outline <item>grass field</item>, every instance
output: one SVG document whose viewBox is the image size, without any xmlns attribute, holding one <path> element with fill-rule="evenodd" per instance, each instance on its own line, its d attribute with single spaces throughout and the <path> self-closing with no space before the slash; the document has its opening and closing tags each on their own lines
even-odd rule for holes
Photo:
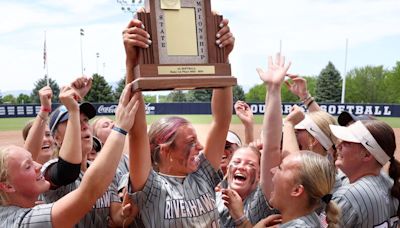
<svg viewBox="0 0 400 228">
<path fill-rule="evenodd" d="M 12 131 L 21 130 L 28 121 L 33 118 L 0 118 L 0 131 Z M 187 119 L 194 124 L 209 124 L 211 121 L 211 115 L 180 115 Z M 386 122 L 394 128 L 400 128 L 400 117 L 380 117 L 378 118 Z M 147 120 L 149 124 L 162 117 L 163 117 L 168 115 L 147 115 Z M 255 124 L 261 124 L 263 117 L 262 115 L 255 115 Z M 235 116 L 233 116 L 232 121 L 233 124 L 240 124 L 240 120 Z"/>
</svg>

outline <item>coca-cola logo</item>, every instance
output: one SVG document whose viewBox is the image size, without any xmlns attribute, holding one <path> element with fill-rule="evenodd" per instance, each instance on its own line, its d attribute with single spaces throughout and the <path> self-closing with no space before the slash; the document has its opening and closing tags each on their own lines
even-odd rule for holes
<svg viewBox="0 0 400 228">
<path fill-rule="evenodd" d="M 98 108 L 97 112 L 100 114 L 114 114 L 116 110 L 117 106 L 118 105 L 114 105 L 108 106 L 100 105 Z"/>
</svg>

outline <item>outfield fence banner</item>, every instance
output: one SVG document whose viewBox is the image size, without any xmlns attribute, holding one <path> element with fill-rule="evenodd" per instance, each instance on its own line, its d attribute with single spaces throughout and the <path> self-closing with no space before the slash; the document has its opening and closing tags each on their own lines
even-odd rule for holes
<svg viewBox="0 0 400 228">
<path fill-rule="evenodd" d="M 370 115 L 388 117 L 400 117 L 400 105 L 390 104 L 351 104 L 321 103 L 320 106 L 322 110 L 324 110 L 333 115 L 338 115 L 343 111 L 348 111 L 358 115 Z M 204 114 L 206 115 L 211 114 L 211 108 L 210 103 L 146 103 L 146 114 L 163 115 L 176 115 L 199 114 Z M 40 110 L 40 104 L 35 104 L 13 105 L 7 104 L 0 104 L 0 118 L 23 117 L 35 117 Z M 97 115 L 114 115 L 117 107 L 117 103 L 93 103 L 97 111 Z M 264 115 L 265 107 L 264 103 L 248 103 L 252 111 L 256 115 Z M 281 107 L 282 112 L 284 115 L 288 114 L 295 103 L 283 103 Z M 53 110 L 60 105 L 58 104 L 53 104 L 52 106 Z"/>
</svg>

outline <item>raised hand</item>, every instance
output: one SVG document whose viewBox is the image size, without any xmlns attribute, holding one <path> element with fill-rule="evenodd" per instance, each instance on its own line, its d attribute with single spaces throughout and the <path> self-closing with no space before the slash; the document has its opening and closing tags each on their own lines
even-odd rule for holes
<svg viewBox="0 0 400 228">
<path fill-rule="evenodd" d="M 125 189 L 124 188 L 123 194 L 123 198 L 122 207 L 121 216 L 123 220 L 123 227 L 132 223 L 136 216 L 139 212 L 139 208 L 134 204 L 133 203 L 131 199 L 127 193 Z"/>
<path fill-rule="evenodd" d="M 238 100 L 234 105 L 234 107 L 236 114 L 243 124 L 253 124 L 253 113 L 250 107 L 246 102 Z"/>
<path fill-rule="evenodd" d="M 65 86 L 61 88 L 61 91 L 59 95 L 59 98 L 62 104 L 66 107 L 68 111 L 79 111 L 79 105 L 76 98 L 80 96 L 76 90 L 70 86 Z"/>
<path fill-rule="evenodd" d="M 41 106 L 46 108 L 50 110 L 51 110 L 51 101 L 53 93 L 52 94 L 52 90 L 49 86 L 45 86 L 39 90 L 39 94 L 40 102 Z"/>
<path fill-rule="evenodd" d="M 125 130 L 125 131 L 129 131 L 132 127 L 134 123 L 135 116 L 139 106 L 139 101 L 138 101 L 141 95 L 140 92 L 136 92 L 132 97 L 132 91 L 131 93 L 132 87 L 131 89 L 132 85 L 131 83 L 127 85 L 126 85 L 120 97 L 118 106 L 116 111 L 115 118 L 115 125 Z"/>
<path fill-rule="evenodd" d="M 238 193 L 234 190 L 230 189 L 221 189 L 222 197 L 224 204 L 229 210 L 229 212 L 232 218 L 236 220 L 243 216 L 244 212 L 244 209 L 242 200 Z"/>
<path fill-rule="evenodd" d="M 127 65 L 130 67 L 137 65 L 138 57 L 138 48 L 148 48 L 151 43 L 152 43 L 150 39 L 150 33 L 146 32 L 143 24 L 140 20 L 134 19 L 129 22 L 128 26 L 124 30 L 122 34 L 123 36 L 123 40 L 125 48 Z"/>
<path fill-rule="evenodd" d="M 230 54 L 234 47 L 235 39 L 233 35 L 230 31 L 230 27 L 228 26 L 229 22 L 229 20 L 227 19 L 223 19 L 220 24 L 220 28 L 222 28 L 217 32 L 216 37 L 217 38 L 216 43 L 217 44 L 219 48 L 225 48 L 225 59 L 228 59 L 229 54 Z"/>
<path fill-rule="evenodd" d="M 265 73 L 262 69 L 258 68 L 257 67 L 257 71 L 259 75 L 261 80 L 263 80 L 266 84 L 271 85 L 281 85 L 288 70 L 291 64 L 291 62 L 285 65 L 285 58 L 283 55 L 282 57 L 280 53 L 276 53 L 275 61 L 273 61 L 271 56 L 268 57 L 268 69 Z"/>
<path fill-rule="evenodd" d="M 304 112 L 303 114 L 302 108 L 296 105 L 295 104 L 292 108 L 291 112 L 287 115 L 285 119 L 285 123 L 289 122 L 290 123 L 294 126 L 301 122 L 305 117 Z"/>
<path fill-rule="evenodd" d="M 306 79 L 297 75 L 289 74 L 286 75 L 292 80 L 286 80 L 285 83 L 287 87 L 292 93 L 300 98 L 300 100 L 303 100 L 309 96 L 309 94 L 307 90 L 307 83 Z"/>
<path fill-rule="evenodd" d="M 83 76 L 74 80 L 71 84 L 71 88 L 72 88 L 76 91 L 77 95 L 78 96 L 74 97 L 77 101 L 81 101 L 84 98 L 91 88 L 92 84 L 92 78 L 88 78 L 88 77 Z"/>
</svg>

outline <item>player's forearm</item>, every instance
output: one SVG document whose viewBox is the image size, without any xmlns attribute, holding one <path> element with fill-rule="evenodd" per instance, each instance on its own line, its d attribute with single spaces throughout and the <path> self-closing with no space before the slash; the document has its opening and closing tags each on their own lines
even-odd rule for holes
<svg viewBox="0 0 400 228">
<path fill-rule="evenodd" d="M 213 94 L 211 105 L 213 117 L 209 133 L 207 136 L 204 152 L 207 159 L 210 162 L 214 169 L 219 169 L 220 162 L 224 151 L 225 142 L 226 138 L 229 128 L 232 116 L 232 109 L 233 105 L 232 96 L 232 87 L 225 87 L 227 88 L 214 89 Z"/>
<path fill-rule="evenodd" d="M 285 122 L 284 124 L 283 131 L 283 140 L 282 151 L 286 152 L 291 153 L 298 151 L 299 151 L 299 147 L 295 133 L 293 124 L 289 122 Z"/>
<path fill-rule="evenodd" d="M 89 197 L 88 194 L 95 202 L 98 197 L 102 195 L 111 182 L 115 175 L 116 170 L 120 160 L 124 146 L 126 136 L 116 131 L 112 131 L 109 136 L 101 151 L 95 160 L 87 170 L 82 181 L 81 185 L 85 190 L 85 197 Z"/>
<path fill-rule="evenodd" d="M 42 145 L 46 127 L 46 122 L 48 118 L 48 112 L 46 112 L 40 111 L 36 117 L 30 129 L 26 139 L 24 143 L 24 148 L 29 151 L 32 155 L 32 160 L 37 161 L 38 156 L 41 150 Z"/>
<path fill-rule="evenodd" d="M 252 142 L 254 141 L 254 124 L 252 123 L 250 124 L 248 124 L 244 125 L 245 129 L 245 144 L 247 145 Z"/>
<path fill-rule="evenodd" d="M 81 136 L 80 117 L 80 113 L 78 109 L 76 110 L 68 110 L 69 116 L 68 122 L 65 133 L 64 140 L 59 152 L 59 156 L 63 158 L 66 161 L 73 164 L 78 164 L 82 162 Z"/>
<path fill-rule="evenodd" d="M 281 100 L 281 85 L 268 85 L 268 92 L 265 105 L 266 105 L 263 124 L 262 131 L 263 129 L 263 152 L 261 158 L 261 175 L 260 184 L 268 200 L 272 189 L 272 175 L 270 171 L 272 168 L 278 166 L 281 158 L 280 147 L 282 127 Z"/>
<path fill-rule="evenodd" d="M 149 174 L 152 167 L 151 160 L 151 155 L 149 141 L 147 133 L 147 126 L 145 112 L 145 106 L 144 101 L 142 95 L 140 95 L 139 102 L 139 108 L 136 114 L 135 123 L 133 127 L 129 133 L 129 149 L 130 157 L 129 155 L 130 173 L 130 177 L 134 191 L 139 191 L 143 188 L 147 180 Z"/>
<path fill-rule="evenodd" d="M 219 127 L 226 128 L 229 130 L 229 126 L 231 122 L 232 114 L 233 100 L 232 87 L 227 87 L 223 88 L 213 89 L 213 93 L 211 103 L 211 105 L 213 120 Z"/>
</svg>

